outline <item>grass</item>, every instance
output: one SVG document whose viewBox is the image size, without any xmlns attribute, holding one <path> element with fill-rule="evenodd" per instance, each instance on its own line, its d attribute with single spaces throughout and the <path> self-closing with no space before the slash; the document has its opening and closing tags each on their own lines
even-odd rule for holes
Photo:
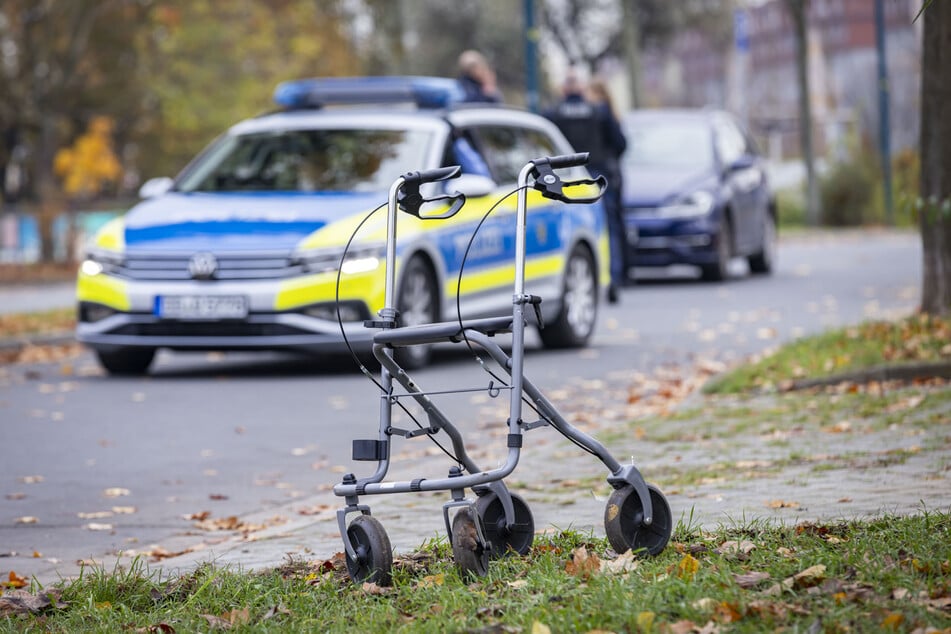
<svg viewBox="0 0 951 634">
<path fill-rule="evenodd" d="M 897 631 L 951 627 L 951 514 L 926 510 L 913 517 L 887 517 L 872 521 L 783 527 L 758 521 L 702 533 L 681 522 L 669 547 L 660 555 L 615 571 L 598 565 L 616 557 L 603 540 L 568 530 L 553 536 L 538 536 L 529 555 L 492 562 L 488 576 L 473 581 L 459 576 L 445 542 L 434 541 L 396 562 L 393 587 L 357 586 L 347 580 L 340 561 L 290 561 L 275 569 L 252 573 L 207 565 L 180 577 L 161 579 L 147 571 L 141 562 L 114 571 L 86 570 L 81 578 L 55 587 L 61 605 L 38 614 L 0 617 L 0 632 L 78 632 L 89 631 L 169 632 L 220 629 L 261 632 L 314 631 L 509 632 L 684 632 L 723 627 L 735 632 L 788 631 Z"/>
<path fill-rule="evenodd" d="M 740 367 L 708 383 L 703 390 L 707 393 L 736 393 L 753 389 L 774 389 L 806 377 L 812 379 L 865 369 L 881 365 L 920 362 L 951 361 L 951 320 L 923 315 L 918 315 L 895 322 L 873 321 L 804 338 L 783 347 L 770 356 Z"/>
</svg>

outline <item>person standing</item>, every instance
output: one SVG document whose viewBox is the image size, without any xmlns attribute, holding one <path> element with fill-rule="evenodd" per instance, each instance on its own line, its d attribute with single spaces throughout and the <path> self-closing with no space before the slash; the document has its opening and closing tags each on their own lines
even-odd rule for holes
<svg viewBox="0 0 951 634">
<path fill-rule="evenodd" d="M 485 57 L 480 52 L 473 50 L 467 50 L 460 54 L 458 62 L 460 75 L 459 80 L 465 92 L 465 102 L 502 103 L 502 97 L 497 86 L 496 74 Z"/>
<path fill-rule="evenodd" d="M 620 180 L 620 157 L 626 149 L 627 142 L 617 118 L 613 112 L 609 98 L 596 103 L 588 99 L 585 93 L 585 85 L 573 69 L 567 73 L 563 86 L 563 99 L 556 107 L 546 113 L 547 117 L 556 124 L 576 151 L 589 153 L 589 169 L 595 176 L 602 175 L 607 179 L 608 185 L 603 198 L 609 237 L 611 282 L 608 291 L 608 302 L 615 303 L 619 302 L 619 290 L 627 281 L 627 270 L 625 262 L 625 238 L 622 218 Z M 598 91 L 607 98 L 607 90 Z"/>
</svg>

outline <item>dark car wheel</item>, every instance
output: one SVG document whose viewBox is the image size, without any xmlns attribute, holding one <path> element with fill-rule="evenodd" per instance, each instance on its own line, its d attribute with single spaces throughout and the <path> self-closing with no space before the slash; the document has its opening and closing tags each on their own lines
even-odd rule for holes
<svg viewBox="0 0 951 634">
<path fill-rule="evenodd" d="M 399 326 L 413 326 L 435 322 L 438 318 L 438 293 L 436 277 L 430 265 L 421 257 L 416 256 L 411 258 L 406 265 L 398 293 L 396 305 L 399 312 Z M 394 348 L 394 358 L 404 369 L 416 369 L 427 365 L 431 357 L 432 345 L 414 345 L 414 346 Z"/>
<path fill-rule="evenodd" d="M 113 351 L 96 351 L 99 363 L 108 373 L 115 375 L 141 375 L 146 373 L 154 358 L 156 350 L 151 348 L 126 348 Z"/>
<path fill-rule="evenodd" d="M 594 260 L 590 252 L 585 246 L 576 245 L 567 260 L 559 315 L 555 321 L 541 329 L 540 336 L 544 346 L 551 348 L 563 348 L 582 347 L 588 342 L 594 330 L 597 316 L 598 280 Z"/>
<path fill-rule="evenodd" d="M 716 238 L 716 262 L 709 264 L 701 265 L 701 276 L 703 280 L 710 281 L 722 281 L 728 278 L 729 272 L 729 264 L 732 257 L 732 229 L 729 221 L 725 215 L 721 223 L 720 231 Z"/>
<path fill-rule="evenodd" d="M 751 272 L 755 274 L 768 274 L 772 272 L 775 260 L 776 240 L 776 224 L 771 214 L 767 213 L 764 218 L 763 235 L 762 243 L 759 251 L 753 255 L 749 256 L 748 261 Z"/>
</svg>

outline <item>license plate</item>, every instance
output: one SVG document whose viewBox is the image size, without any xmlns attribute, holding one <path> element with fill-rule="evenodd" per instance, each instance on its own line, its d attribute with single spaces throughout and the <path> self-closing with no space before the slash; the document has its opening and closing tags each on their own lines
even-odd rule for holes
<svg viewBox="0 0 951 634">
<path fill-rule="evenodd" d="M 248 301 L 246 296 L 237 295 L 231 296 L 185 295 L 181 296 L 160 296 L 156 298 L 155 309 L 156 316 L 171 319 L 189 319 L 208 320 L 245 318 L 248 313 Z"/>
</svg>

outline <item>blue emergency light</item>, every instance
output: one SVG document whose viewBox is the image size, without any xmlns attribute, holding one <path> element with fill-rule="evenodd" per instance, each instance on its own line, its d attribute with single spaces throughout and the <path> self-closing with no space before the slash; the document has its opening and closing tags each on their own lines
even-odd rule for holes
<svg viewBox="0 0 951 634">
<path fill-rule="evenodd" d="M 411 103 L 420 108 L 442 108 L 463 101 L 465 96 L 464 90 L 457 80 L 448 78 L 415 76 L 377 76 L 373 77 L 339 77 L 306 79 L 283 82 L 276 87 L 273 98 L 276 104 L 286 109 L 297 109 L 320 108 L 327 105 L 385 104 Z"/>
</svg>

